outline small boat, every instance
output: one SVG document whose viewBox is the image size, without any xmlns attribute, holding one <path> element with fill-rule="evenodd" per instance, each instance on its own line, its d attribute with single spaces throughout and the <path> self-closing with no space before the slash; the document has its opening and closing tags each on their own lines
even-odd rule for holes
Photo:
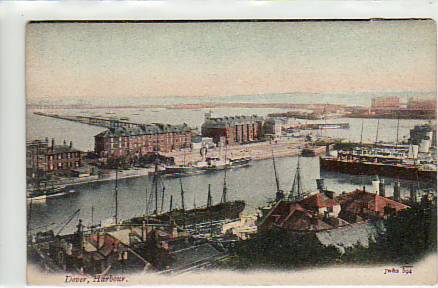
<svg viewBox="0 0 438 288">
<path fill-rule="evenodd" d="M 218 157 L 208 157 L 203 161 L 202 161 L 187 165 L 179 165 L 167 166 L 160 172 L 164 175 L 177 177 L 188 176 L 206 173 L 218 171 L 221 171 L 227 168 L 237 168 L 242 167 L 249 166 L 252 160 L 252 157 L 245 157 L 223 160 Z"/>
</svg>

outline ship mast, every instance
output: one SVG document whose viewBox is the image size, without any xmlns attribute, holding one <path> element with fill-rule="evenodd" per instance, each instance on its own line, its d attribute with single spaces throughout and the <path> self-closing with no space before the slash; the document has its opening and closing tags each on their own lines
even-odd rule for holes
<svg viewBox="0 0 438 288">
<path fill-rule="evenodd" d="M 224 174 L 223 191 L 221 201 L 223 203 L 227 202 L 227 185 L 226 181 L 227 173 L 227 146 L 225 143 L 225 157 L 224 159 L 225 163 Z"/>
<path fill-rule="evenodd" d="M 155 200 L 155 212 L 154 214 L 158 215 L 158 158 L 156 158 L 155 161 L 155 166 L 153 182 L 154 186 Z"/>
<path fill-rule="evenodd" d="M 303 195 L 302 190 L 301 178 L 300 167 L 300 157 L 298 157 L 297 164 L 296 172 L 294 178 L 292 185 L 291 192 L 291 198 L 295 200 L 295 199 L 300 200 Z M 296 197 L 293 196 L 296 194 Z"/>
<path fill-rule="evenodd" d="M 145 185 L 145 215 L 149 214 L 148 213 L 148 201 L 149 203 L 148 198 L 149 194 L 148 193 L 147 185 Z"/>
<path fill-rule="evenodd" d="M 118 174 L 119 166 L 119 162 L 117 159 L 116 170 L 115 187 L 115 213 L 114 217 L 115 221 L 115 224 L 118 224 Z"/>
<path fill-rule="evenodd" d="M 363 140 L 363 134 L 364 120 L 362 119 L 361 130 L 360 139 L 360 143 L 362 146 Z"/>
<path fill-rule="evenodd" d="M 181 203 L 183 214 L 182 212 L 183 218 L 183 227 L 185 227 L 185 210 L 184 197 L 184 193 L 183 186 L 181 178 L 179 178 L 181 193 Z"/>
<path fill-rule="evenodd" d="M 379 127 L 380 119 L 378 119 L 376 131 L 375 145 L 377 145 L 379 132 Z"/>
<path fill-rule="evenodd" d="M 158 154 L 159 156 L 158 152 L 159 146 L 158 148 L 159 142 L 159 136 L 157 132 L 156 136 L 156 140 L 155 159 L 155 166 L 153 182 L 154 182 L 155 201 L 155 213 L 153 214 L 157 215 L 158 213 Z"/>
<path fill-rule="evenodd" d="M 207 208 L 209 212 L 210 228 L 210 235 L 212 235 L 213 228 L 212 225 L 212 214 L 211 209 L 209 209 L 212 205 L 211 188 L 211 184 L 209 184 L 208 187 L 208 191 L 207 204 Z"/>
<path fill-rule="evenodd" d="M 195 210 L 196 208 L 196 193 L 194 193 L 193 207 Z"/>
<path fill-rule="evenodd" d="M 283 191 L 280 190 L 279 178 L 278 177 L 277 172 L 276 165 L 272 143 L 271 144 L 271 149 L 273 165 L 274 173 L 276 184 L 276 190 L 277 188 L 276 195 L 276 200 L 279 200 L 283 198 Z"/>
<path fill-rule="evenodd" d="M 179 178 L 180 185 L 181 195 L 181 204 L 183 212 L 185 211 L 184 195 L 183 185 L 182 182 L 181 178 Z"/>
<path fill-rule="evenodd" d="M 164 200 L 165 189 L 166 189 L 164 185 L 164 183 L 162 189 L 161 201 L 160 214 L 163 210 Z"/>
<path fill-rule="evenodd" d="M 211 184 L 209 184 L 208 187 L 208 191 L 207 204 L 207 208 L 210 208 L 212 204 L 211 189 Z"/>
<path fill-rule="evenodd" d="M 170 198 L 170 203 L 169 212 L 172 212 L 173 208 L 173 195 L 171 195 Z"/>
<path fill-rule="evenodd" d="M 396 147 L 398 147 L 399 137 L 399 127 L 400 117 L 400 113 L 398 110 L 397 115 L 397 124 L 396 139 Z"/>
</svg>

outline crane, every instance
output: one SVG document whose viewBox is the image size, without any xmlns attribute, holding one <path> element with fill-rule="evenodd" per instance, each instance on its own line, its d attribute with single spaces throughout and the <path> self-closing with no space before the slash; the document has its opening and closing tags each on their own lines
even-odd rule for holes
<svg viewBox="0 0 438 288">
<path fill-rule="evenodd" d="M 64 229 L 73 219 L 80 211 L 80 209 L 77 209 L 68 219 L 61 227 L 56 234 L 57 237 Z"/>
</svg>

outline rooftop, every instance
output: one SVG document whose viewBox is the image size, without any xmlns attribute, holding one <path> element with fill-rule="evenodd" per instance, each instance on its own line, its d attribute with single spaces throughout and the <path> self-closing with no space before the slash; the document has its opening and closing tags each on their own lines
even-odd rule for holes
<svg viewBox="0 0 438 288">
<path fill-rule="evenodd" d="M 205 122 L 203 123 L 202 127 L 214 128 L 231 127 L 231 126 L 247 124 L 252 124 L 256 122 L 263 121 L 263 117 L 261 117 L 256 115 L 246 116 L 243 115 L 239 116 L 228 116 L 213 118 L 207 118 Z"/>
<path fill-rule="evenodd" d="M 323 193 L 317 193 L 306 198 L 301 201 L 300 204 L 304 207 L 308 209 L 315 209 L 327 207 L 331 207 L 335 206 L 339 204 L 336 200 L 329 197 Z"/>
<path fill-rule="evenodd" d="M 67 145 L 55 145 L 54 147 L 53 145 L 53 150 L 50 146 L 48 149 L 48 154 L 57 154 L 62 153 L 75 152 L 79 152 L 81 151 Z"/>
<path fill-rule="evenodd" d="M 119 127 L 111 128 L 100 133 L 94 137 L 122 137 L 127 136 L 148 135 L 152 135 L 168 133 L 180 133 L 189 132 L 193 130 L 185 123 L 177 125 L 164 124 L 160 123 L 154 123 L 150 124 L 146 124 L 138 126 L 132 127 Z"/>
<path fill-rule="evenodd" d="M 383 212 L 385 207 L 396 209 L 396 211 L 403 210 L 410 207 L 409 206 L 385 197 L 358 189 L 348 194 L 338 196 L 338 200 L 341 205 L 343 211 L 345 211 L 356 214 L 360 214 L 364 207 L 365 208 L 371 211 L 379 213 Z"/>
</svg>

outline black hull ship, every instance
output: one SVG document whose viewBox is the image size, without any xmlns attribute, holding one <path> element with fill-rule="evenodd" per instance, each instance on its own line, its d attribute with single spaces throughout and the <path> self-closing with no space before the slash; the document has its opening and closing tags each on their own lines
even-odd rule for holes
<svg viewBox="0 0 438 288">
<path fill-rule="evenodd" d="M 245 209 L 245 202 L 238 200 L 236 201 L 230 201 L 223 203 L 219 203 L 209 207 L 204 207 L 187 210 L 178 209 L 154 216 L 154 215 L 143 217 L 134 217 L 126 223 L 137 224 L 141 224 L 146 221 L 172 222 L 179 226 L 196 224 L 229 219 L 237 219 L 240 217 L 240 213 Z"/>
<path fill-rule="evenodd" d="M 196 208 L 196 203 L 193 203 L 193 209 L 185 209 L 185 203 L 184 199 L 185 195 L 182 179 L 179 177 L 181 203 L 179 209 L 174 209 L 173 196 L 170 196 L 170 206 L 168 212 L 163 212 L 163 202 L 165 190 L 164 183 L 161 179 L 161 174 L 158 169 L 158 163 L 156 163 L 154 175 L 152 183 L 152 188 L 148 196 L 149 200 L 146 209 L 147 213 L 154 204 L 153 214 L 143 216 L 135 217 L 125 222 L 128 223 L 140 224 L 146 221 L 153 221 L 173 223 L 180 226 L 223 220 L 240 218 L 240 214 L 245 208 L 245 202 L 241 200 L 229 201 L 227 197 L 228 188 L 227 187 L 227 171 L 231 165 L 223 165 L 224 176 L 223 189 L 220 203 L 212 205 L 211 186 L 208 184 L 207 205 L 205 206 Z M 238 163 L 242 165 L 249 162 L 242 158 Z M 222 163 L 229 163 L 225 151 L 225 159 Z M 160 198 L 161 200 L 161 205 L 158 204 Z"/>
<path fill-rule="evenodd" d="M 379 120 L 377 121 L 376 139 L 373 145 L 363 145 L 362 140 L 363 122 L 362 124 L 361 139 L 360 144 L 352 144 L 349 150 L 340 150 L 336 151 L 336 156 L 325 156 L 320 158 L 320 168 L 324 170 L 333 171 L 349 174 L 358 175 L 377 175 L 415 181 L 431 181 L 436 182 L 437 178 L 436 156 L 433 156 L 431 144 L 432 136 L 432 128 L 419 135 L 420 139 L 410 139 L 410 145 L 400 144 L 398 140 L 399 120 L 397 123 L 397 138 L 395 144 L 378 145 Z M 411 132 L 411 137 L 414 131 L 421 128 L 414 128 Z"/>
<path fill-rule="evenodd" d="M 321 157 L 320 160 L 320 169 L 355 175 L 378 175 L 409 180 L 420 180 L 437 181 L 437 173 L 436 169 L 423 169 L 417 166 L 405 164 L 392 164 L 368 162 L 341 160 L 335 158 Z"/>
</svg>

